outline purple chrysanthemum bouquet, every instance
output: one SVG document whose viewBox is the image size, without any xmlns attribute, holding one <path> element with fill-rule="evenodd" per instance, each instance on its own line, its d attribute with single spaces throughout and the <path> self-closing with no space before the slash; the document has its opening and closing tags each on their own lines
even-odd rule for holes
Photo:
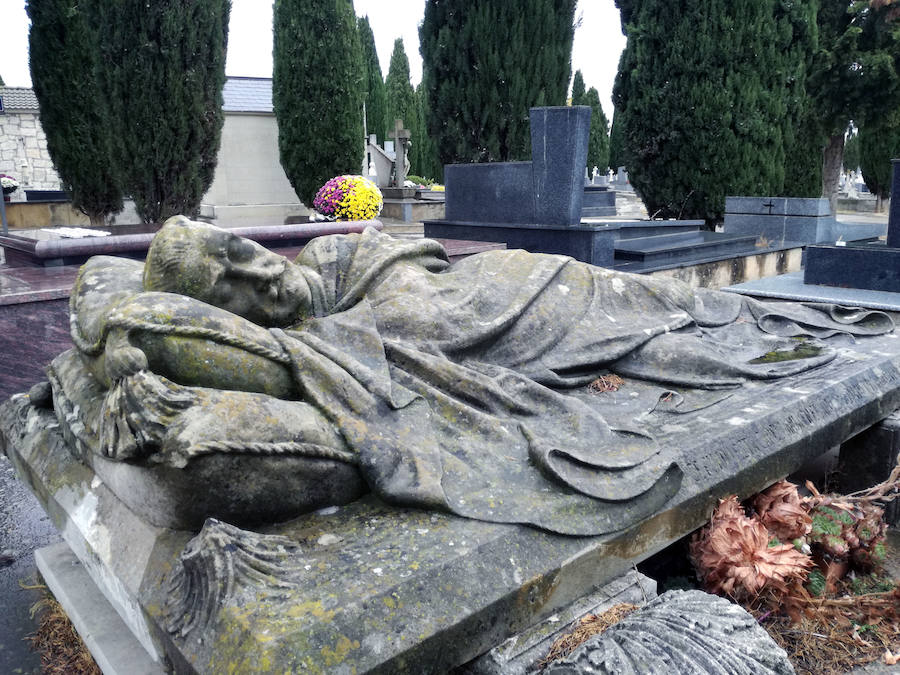
<svg viewBox="0 0 900 675">
<path fill-rule="evenodd" d="M 376 217 L 380 214 L 383 203 L 382 195 L 376 184 L 363 176 L 355 175 L 342 175 L 329 180 L 318 191 L 313 202 L 314 209 L 320 214 L 331 220 L 368 220 Z"/>
</svg>

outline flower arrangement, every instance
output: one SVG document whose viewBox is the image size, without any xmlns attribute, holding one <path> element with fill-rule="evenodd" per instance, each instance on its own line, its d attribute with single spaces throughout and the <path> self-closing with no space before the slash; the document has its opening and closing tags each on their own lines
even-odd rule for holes
<svg viewBox="0 0 900 675">
<path fill-rule="evenodd" d="M 4 174 L 0 174 L 0 185 L 4 194 L 8 194 L 15 191 L 20 186 L 17 180 L 11 176 Z"/>
<path fill-rule="evenodd" d="M 333 220 L 367 220 L 377 217 L 381 211 L 383 204 L 382 194 L 376 184 L 363 176 L 355 175 L 342 175 L 329 180 L 320 188 L 315 197 L 313 204 L 314 209 L 325 218 Z"/>
</svg>

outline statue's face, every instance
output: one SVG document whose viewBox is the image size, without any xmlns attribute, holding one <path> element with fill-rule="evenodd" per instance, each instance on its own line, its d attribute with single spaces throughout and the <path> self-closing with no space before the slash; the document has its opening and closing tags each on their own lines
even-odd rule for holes
<svg viewBox="0 0 900 675">
<path fill-rule="evenodd" d="M 268 250 L 257 243 L 217 228 L 209 228 L 205 237 L 205 261 L 208 266 L 212 286 L 199 299 L 232 312 L 262 326 L 287 326 L 310 314 L 311 299 L 309 287 L 298 267 L 290 263 L 287 259 Z"/>
</svg>

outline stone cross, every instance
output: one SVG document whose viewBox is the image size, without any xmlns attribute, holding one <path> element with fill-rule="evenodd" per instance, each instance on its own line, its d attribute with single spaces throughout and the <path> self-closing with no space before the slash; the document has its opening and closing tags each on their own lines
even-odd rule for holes
<svg viewBox="0 0 900 675">
<path fill-rule="evenodd" d="M 411 134 L 409 130 L 403 128 L 403 121 L 396 118 L 394 129 L 392 135 L 395 141 L 395 165 L 394 178 L 392 183 L 392 187 L 403 188 L 406 178 L 406 160 L 408 147 L 410 142 Z"/>
</svg>

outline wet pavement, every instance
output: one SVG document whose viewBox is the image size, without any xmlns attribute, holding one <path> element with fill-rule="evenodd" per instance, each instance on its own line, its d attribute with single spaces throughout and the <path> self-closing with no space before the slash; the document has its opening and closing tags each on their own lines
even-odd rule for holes
<svg viewBox="0 0 900 675">
<path fill-rule="evenodd" d="M 37 576 L 33 553 L 35 549 L 57 542 L 61 538 L 33 495 L 15 476 L 12 466 L 6 456 L 0 455 L 0 673 L 8 674 L 25 673 L 41 673 L 39 656 L 31 651 L 24 637 L 36 630 L 37 624 L 30 616 L 30 607 L 40 596 L 39 591 L 22 589 L 21 584 L 32 584 Z"/>
</svg>

